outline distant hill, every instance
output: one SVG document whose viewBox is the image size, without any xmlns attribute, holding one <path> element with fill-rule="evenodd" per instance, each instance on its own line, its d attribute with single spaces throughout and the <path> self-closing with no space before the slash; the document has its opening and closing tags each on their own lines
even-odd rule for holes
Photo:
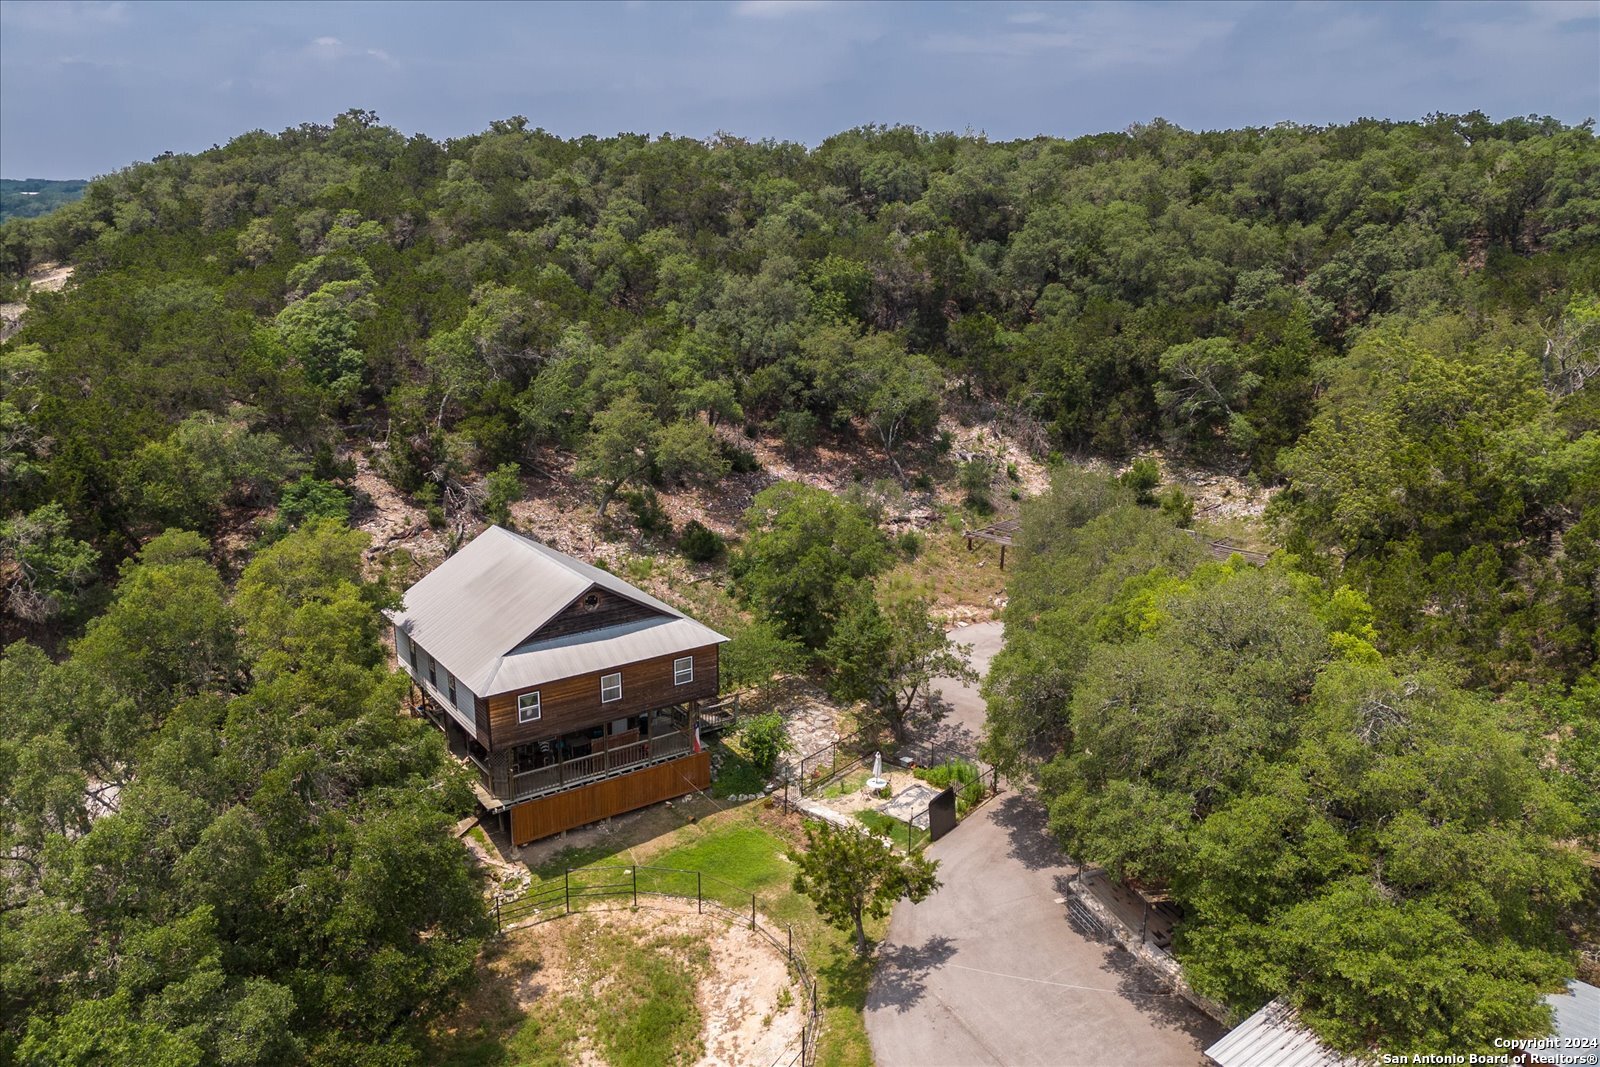
<svg viewBox="0 0 1600 1067">
<path fill-rule="evenodd" d="M 15 218 L 37 217 L 48 213 L 83 196 L 88 180 L 0 179 L 0 222 Z"/>
</svg>

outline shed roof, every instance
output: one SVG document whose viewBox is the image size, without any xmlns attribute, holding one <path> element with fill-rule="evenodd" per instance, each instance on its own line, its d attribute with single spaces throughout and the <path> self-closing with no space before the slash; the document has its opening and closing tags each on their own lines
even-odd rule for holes
<svg viewBox="0 0 1600 1067">
<path fill-rule="evenodd" d="M 1268 1003 L 1206 1050 L 1206 1055 L 1222 1067 L 1355 1067 L 1360 1061 L 1345 1057 L 1324 1045 L 1300 1020 L 1293 1007 L 1280 997 Z"/>
<path fill-rule="evenodd" d="M 491 526 L 405 592 L 402 609 L 392 614 L 396 627 L 423 648 L 474 694 L 486 696 L 557 678 L 728 640 L 612 574 L 501 527 Z M 594 585 L 657 610 L 659 618 L 523 645 L 527 638 Z"/>
<path fill-rule="evenodd" d="M 1568 981 L 1565 992 L 1546 995 L 1544 1001 L 1552 1007 L 1554 1015 L 1552 1036 L 1563 1040 L 1567 1048 L 1580 1048 L 1579 1040 L 1600 1041 L 1600 987 L 1576 980 Z"/>
</svg>

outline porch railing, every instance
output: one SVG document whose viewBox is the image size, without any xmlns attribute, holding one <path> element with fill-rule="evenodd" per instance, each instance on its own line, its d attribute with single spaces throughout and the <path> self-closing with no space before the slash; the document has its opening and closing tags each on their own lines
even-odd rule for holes
<svg viewBox="0 0 1600 1067">
<path fill-rule="evenodd" d="M 507 802 L 518 802 L 571 788 L 681 756 L 692 750 L 692 740 L 686 733 L 675 731 L 544 767 L 511 775 L 511 796 L 504 798 Z"/>
</svg>

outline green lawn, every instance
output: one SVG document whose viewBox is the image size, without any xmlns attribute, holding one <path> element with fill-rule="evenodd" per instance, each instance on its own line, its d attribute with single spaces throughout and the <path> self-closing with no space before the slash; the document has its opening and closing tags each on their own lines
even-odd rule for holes
<svg viewBox="0 0 1600 1067">
<path fill-rule="evenodd" d="M 736 795 L 760 794 L 764 792 L 768 777 L 746 758 L 740 749 L 736 738 L 728 737 L 713 742 L 711 746 L 714 759 L 720 759 L 720 767 L 711 787 L 712 795 L 720 799 Z"/>
<path fill-rule="evenodd" d="M 929 836 L 928 831 L 882 812 L 870 809 L 864 809 L 853 813 L 855 818 L 874 832 L 891 840 L 899 849 L 906 850 L 920 848 L 928 842 Z"/>
<path fill-rule="evenodd" d="M 836 798 L 853 795 L 863 789 L 867 781 L 871 776 L 870 770 L 860 770 L 847 773 L 838 780 L 827 785 L 814 794 L 821 798 Z"/>
</svg>

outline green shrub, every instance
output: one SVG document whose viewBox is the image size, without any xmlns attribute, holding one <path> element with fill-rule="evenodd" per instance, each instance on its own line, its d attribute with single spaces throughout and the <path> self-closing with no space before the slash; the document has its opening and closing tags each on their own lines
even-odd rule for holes
<svg viewBox="0 0 1600 1067">
<path fill-rule="evenodd" d="M 953 785 L 956 795 L 958 816 L 964 816 L 983 795 L 984 790 L 981 781 L 981 771 L 972 763 L 960 760 L 952 760 L 932 767 L 918 768 L 913 772 L 915 777 L 939 789 Z"/>
<path fill-rule="evenodd" d="M 975 456 L 960 467 L 958 474 L 958 485 L 964 491 L 966 504 L 981 513 L 987 513 L 992 507 L 989 495 L 994 472 L 993 463 L 985 456 Z"/>
<path fill-rule="evenodd" d="M 803 409 L 782 411 L 773 419 L 772 426 L 782 439 L 785 448 L 794 451 L 804 450 L 816 444 L 821 431 L 821 424 L 817 417 L 810 411 Z"/>
<path fill-rule="evenodd" d="M 726 550 L 726 541 L 721 535 L 705 526 L 697 520 L 690 520 L 684 527 L 679 537 L 679 548 L 683 555 L 692 561 L 704 563 L 713 561 L 723 556 Z"/>
<path fill-rule="evenodd" d="M 422 505 L 429 526 L 434 529 L 442 529 L 446 524 L 446 517 L 441 502 L 441 490 L 437 483 L 427 482 L 420 486 L 415 494 L 418 503 Z"/>
<path fill-rule="evenodd" d="M 324 518 L 333 518 L 343 523 L 348 521 L 352 503 L 351 494 L 332 482 L 305 475 L 284 488 L 280 497 L 278 513 L 262 532 L 266 540 L 275 541 L 299 526 Z"/>
<path fill-rule="evenodd" d="M 1137 503 L 1146 506 L 1151 506 L 1155 503 L 1154 490 L 1160 483 L 1160 469 L 1155 460 L 1148 458 L 1141 458 L 1134 461 L 1130 469 L 1119 477 L 1119 482 L 1135 491 Z"/>
<path fill-rule="evenodd" d="M 486 477 L 486 491 L 485 514 L 490 522 L 507 528 L 511 522 L 510 505 L 521 497 L 520 465 L 506 462 Z"/>
<path fill-rule="evenodd" d="M 780 756 L 793 747 L 787 733 L 787 727 L 781 715 L 774 711 L 748 719 L 740 726 L 739 735 L 741 746 L 751 763 L 766 777 L 770 777 Z"/>
<path fill-rule="evenodd" d="M 659 498 L 652 488 L 622 493 L 622 499 L 632 516 L 636 527 L 643 533 L 649 535 L 670 535 L 672 531 L 670 518 L 660 504 Z"/>
<path fill-rule="evenodd" d="M 1193 498 L 1184 493 L 1179 487 L 1174 486 L 1159 496 L 1160 511 L 1173 519 L 1178 526 L 1186 529 L 1192 527 L 1195 507 Z"/>
<path fill-rule="evenodd" d="M 901 533 L 896 540 L 897 549 L 907 560 L 914 560 L 920 555 L 924 542 L 922 535 L 913 530 L 908 530 Z"/>
<path fill-rule="evenodd" d="M 979 781 L 982 772 L 968 761 L 952 760 L 932 767 L 918 768 L 913 772 L 915 777 L 941 789 L 954 783 L 959 789 Z"/>
<path fill-rule="evenodd" d="M 721 453 L 728 462 L 730 471 L 734 473 L 752 473 L 762 470 L 760 461 L 753 451 L 723 440 L 719 445 Z"/>
</svg>

